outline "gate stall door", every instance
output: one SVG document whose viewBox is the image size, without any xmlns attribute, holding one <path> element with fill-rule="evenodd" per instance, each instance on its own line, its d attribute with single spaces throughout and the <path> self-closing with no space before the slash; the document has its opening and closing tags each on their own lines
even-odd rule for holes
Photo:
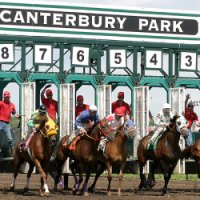
<svg viewBox="0 0 200 200">
<path fill-rule="evenodd" d="M 170 88 L 170 100 L 171 110 L 173 114 L 183 115 L 185 111 L 185 88 L 178 87 L 180 88 Z M 176 172 L 181 173 L 185 173 L 185 159 L 181 160 L 179 160 L 175 169 Z M 185 147 L 185 141 L 183 137 L 181 136 L 180 138 L 179 145 L 182 151 Z"/>
<path fill-rule="evenodd" d="M 74 129 L 75 115 L 75 84 L 71 84 L 67 83 L 69 84 L 61 84 L 60 87 L 60 111 L 59 109 L 60 117 L 60 140 L 63 136 L 67 135 L 70 135 Z M 65 173 L 69 173 L 70 171 L 69 164 L 69 160 L 68 158 L 65 162 L 65 163 L 63 166 L 62 172 Z"/>
<path fill-rule="evenodd" d="M 22 108 L 21 112 L 22 116 L 21 121 L 21 128 L 22 138 L 28 130 L 28 126 L 27 125 L 28 121 L 31 117 L 32 112 L 35 110 L 35 92 L 36 87 L 35 82 L 28 82 L 26 83 L 22 83 Z"/>
<path fill-rule="evenodd" d="M 98 97 L 98 111 L 100 119 L 104 118 L 105 117 L 110 114 L 111 114 L 111 91 L 112 93 L 111 88 L 113 86 L 109 85 L 99 85 L 97 89 Z"/>
<path fill-rule="evenodd" d="M 74 129 L 75 113 L 75 84 L 61 84 L 60 87 L 60 139 L 64 136 L 66 135 L 70 135 Z"/>
<path fill-rule="evenodd" d="M 147 135 L 148 131 L 149 119 L 149 87 L 147 86 L 141 86 L 139 87 L 135 87 L 134 90 L 134 120 L 136 124 L 136 136 L 134 140 L 134 157 L 137 157 L 137 149 L 139 140 L 146 135 Z"/>
</svg>

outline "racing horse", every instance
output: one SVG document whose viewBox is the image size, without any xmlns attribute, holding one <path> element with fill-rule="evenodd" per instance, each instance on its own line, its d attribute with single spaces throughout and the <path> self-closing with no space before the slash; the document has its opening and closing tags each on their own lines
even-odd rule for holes
<svg viewBox="0 0 200 200">
<path fill-rule="evenodd" d="M 68 157 L 69 157 L 74 161 L 70 166 L 72 173 L 74 177 L 75 183 L 73 190 L 73 194 L 75 194 L 80 191 L 79 190 L 81 184 L 83 180 L 82 175 L 82 171 L 84 166 L 86 166 L 86 176 L 82 187 L 82 191 L 84 196 L 88 196 L 88 190 L 87 186 L 91 172 L 91 169 L 95 161 L 98 151 L 97 153 L 97 148 L 99 144 L 101 136 L 107 134 L 106 132 L 107 128 L 107 123 L 108 122 L 103 119 L 99 121 L 95 127 L 91 127 L 89 131 L 82 136 L 81 136 L 80 140 L 77 141 L 76 146 L 75 152 L 71 151 L 70 151 L 68 147 L 64 147 L 64 144 L 68 143 L 69 135 L 63 137 L 60 142 L 58 146 L 55 160 L 56 166 L 56 171 L 54 174 L 54 190 L 56 190 L 58 185 L 59 179 L 62 173 L 62 168 L 64 164 Z M 75 172 L 77 168 L 79 171 L 79 181 L 78 179 Z"/>
<path fill-rule="evenodd" d="M 47 183 L 47 172 L 48 166 L 52 153 L 52 143 L 55 142 L 55 137 L 57 133 L 58 127 L 53 120 L 48 118 L 45 115 L 44 118 L 37 129 L 36 130 L 29 143 L 29 146 L 27 150 L 22 150 L 21 148 L 20 141 L 18 144 L 15 149 L 14 160 L 14 171 L 13 180 L 10 186 L 10 191 L 14 190 L 16 180 L 20 167 L 25 161 L 29 163 L 29 169 L 28 171 L 26 184 L 24 189 L 24 193 L 25 192 L 29 190 L 29 183 L 31 175 L 35 165 L 41 176 L 41 186 L 39 190 L 40 194 L 40 196 L 49 196 L 49 191 Z M 43 189 L 44 187 L 44 191 L 43 193 Z"/>
<path fill-rule="evenodd" d="M 155 170 L 159 165 L 161 168 L 162 172 L 164 176 L 164 181 L 165 181 L 162 193 L 162 195 L 164 195 L 168 194 L 168 189 L 167 187 L 173 171 L 181 155 L 181 150 L 179 146 L 179 142 L 180 136 L 181 134 L 185 135 L 187 132 L 187 124 L 185 119 L 183 116 L 179 116 L 175 115 L 171 121 L 169 125 L 163 133 L 157 143 L 157 149 L 151 150 L 147 149 L 148 142 L 150 138 L 150 135 L 143 137 L 139 143 L 137 151 L 137 153 L 139 164 L 140 178 L 141 180 L 138 188 L 140 192 L 144 187 L 146 188 L 150 188 L 154 186 L 155 184 L 155 179 L 154 174 Z M 153 164 L 150 169 L 149 175 L 147 181 L 143 170 L 143 168 L 149 159 L 154 160 Z"/>
<path fill-rule="evenodd" d="M 135 128 L 131 128 L 130 126 L 126 132 L 124 128 L 125 124 L 125 122 L 122 126 L 118 127 L 114 135 L 111 130 L 110 133 L 107 137 L 110 138 L 106 144 L 105 149 L 103 154 L 99 152 L 98 158 L 98 162 L 99 166 L 98 166 L 94 181 L 93 182 L 91 186 L 90 185 L 89 190 L 91 193 L 94 189 L 97 181 L 100 176 L 107 167 L 108 174 L 107 179 L 108 177 L 108 184 L 107 191 L 109 196 L 111 195 L 111 191 L 112 171 L 112 165 L 114 164 L 118 164 L 120 168 L 119 174 L 118 177 L 118 196 L 120 196 L 122 191 L 122 185 L 123 173 L 127 157 L 127 141 L 128 137 L 132 138 L 133 140 L 135 133 Z"/>
<path fill-rule="evenodd" d="M 184 158 L 188 158 L 190 157 L 195 160 L 196 165 L 197 169 L 198 178 L 200 178 L 200 139 L 198 139 L 194 144 L 188 147 L 187 147 L 183 150 L 182 155 L 181 157 Z"/>
</svg>

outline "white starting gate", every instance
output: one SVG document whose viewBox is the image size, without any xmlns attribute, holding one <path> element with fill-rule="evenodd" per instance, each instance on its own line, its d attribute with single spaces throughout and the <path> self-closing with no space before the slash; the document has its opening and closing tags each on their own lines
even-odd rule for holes
<svg viewBox="0 0 200 200">
<path fill-rule="evenodd" d="M 104 118 L 105 117 L 110 114 L 111 114 L 112 110 L 111 112 L 111 98 L 112 90 L 111 85 L 99 85 L 97 89 L 98 103 L 98 111 L 100 119 Z"/>
<path fill-rule="evenodd" d="M 140 86 L 134 88 L 134 120 L 136 124 L 136 136 L 134 140 L 134 157 L 137 157 L 137 149 L 139 140 L 146 135 L 147 135 L 148 131 L 149 121 L 149 87 L 147 86 Z"/>
<path fill-rule="evenodd" d="M 75 84 L 71 84 L 70 83 L 66 84 L 60 84 L 60 114 L 59 118 L 60 122 L 60 128 L 59 126 L 60 132 L 60 139 L 66 135 L 70 135 L 74 129 L 75 115 L 75 93 Z M 68 158 L 63 166 L 63 173 L 69 173 L 70 171 L 69 164 L 69 160 Z"/>
<path fill-rule="evenodd" d="M 75 105 L 75 100 L 74 102 L 75 96 L 75 84 L 60 84 L 60 122 L 60 138 L 66 135 L 67 133 L 67 135 L 71 134 L 74 129 L 75 115 L 75 109 L 74 111 Z"/>
<path fill-rule="evenodd" d="M 180 87 L 178 88 L 170 88 L 170 98 L 171 110 L 173 114 L 183 115 L 183 114 L 185 110 L 185 88 Z M 185 159 L 181 160 L 179 160 L 177 165 L 175 169 L 176 172 L 181 173 L 185 173 Z M 179 144 L 182 151 L 185 147 L 185 141 L 183 137 L 181 136 Z"/>
<path fill-rule="evenodd" d="M 32 113 L 35 109 L 35 89 L 36 87 L 35 82 L 28 82 L 26 83 L 22 83 L 22 101 L 21 105 L 23 105 L 22 108 L 21 112 L 22 116 L 21 121 L 21 129 L 22 137 L 24 136 L 28 129 L 28 128 L 27 124 L 30 118 Z"/>
</svg>

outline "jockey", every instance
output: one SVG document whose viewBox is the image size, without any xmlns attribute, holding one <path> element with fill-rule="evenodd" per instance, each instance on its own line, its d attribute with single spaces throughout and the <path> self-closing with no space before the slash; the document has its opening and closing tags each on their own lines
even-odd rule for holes
<svg viewBox="0 0 200 200">
<path fill-rule="evenodd" d="M 29 141 L 28 143 L 29 143 L 32 137 L 36 131 L 36 129 L 37 129 L 44 118 L 45 117 L 43 116 L 48 117 L 46 106 L 42 105 L 40 105 L 39 109 L 35 110 L 31 115 L 31 118 L 28 122 L 28 131 L 24 133 L 24 135 L 22 137 L 22 146 L 25 145 L 25 140 L 26 142 L 27 136 L 30 136 Z M 26 144 L 27 147 L 29 145 L 27 144 Z"/>
<path fill-rule="evenodd" d="M 73 141 L 74 138 L 80 134 L 88 133 L 86 132 L 95 125 L 96 125 L 99 120 L 99 117 L 97 113 L 97 107 L 94 105 L 90 105 L 89 108 L 89 110 L 86 110 L 82 112 L 81 113 L 77 118 L 75 122 L 75 129 L 76 129 L 70 136 L 68 140 L 69 144 Z"/>
<path fill-rule="evenodd" d="M 164 132 L 166 128 L 169 124 L 170 123 L 170 119 L 173 118 L 173 115 L 170 110 L 171 108 L 169 104 L 167 103 L 166 102 L 163 106 L 163 108 L 157 115 L 155 122 L 154 134 L 153 135 L 150 139 L 150 142 L 153 144 L 155 140 L 156 137 L 160 134 Z"/>
</svg>

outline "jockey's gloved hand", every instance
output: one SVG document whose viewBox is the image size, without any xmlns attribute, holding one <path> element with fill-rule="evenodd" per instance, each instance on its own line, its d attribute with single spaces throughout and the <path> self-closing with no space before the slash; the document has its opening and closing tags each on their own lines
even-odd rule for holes
<svg viewBox="0 0 200 200">
<path fill-rule="evenodd" d="M 52 86 L 51 84 L 47 84 L 45 87 L 46 89 Z"/>
<path fill-rule="evenodd" d="M 82 126 L 80 129 L 80 133 L 86 133 L 86 131 Z"/>
</svg>

